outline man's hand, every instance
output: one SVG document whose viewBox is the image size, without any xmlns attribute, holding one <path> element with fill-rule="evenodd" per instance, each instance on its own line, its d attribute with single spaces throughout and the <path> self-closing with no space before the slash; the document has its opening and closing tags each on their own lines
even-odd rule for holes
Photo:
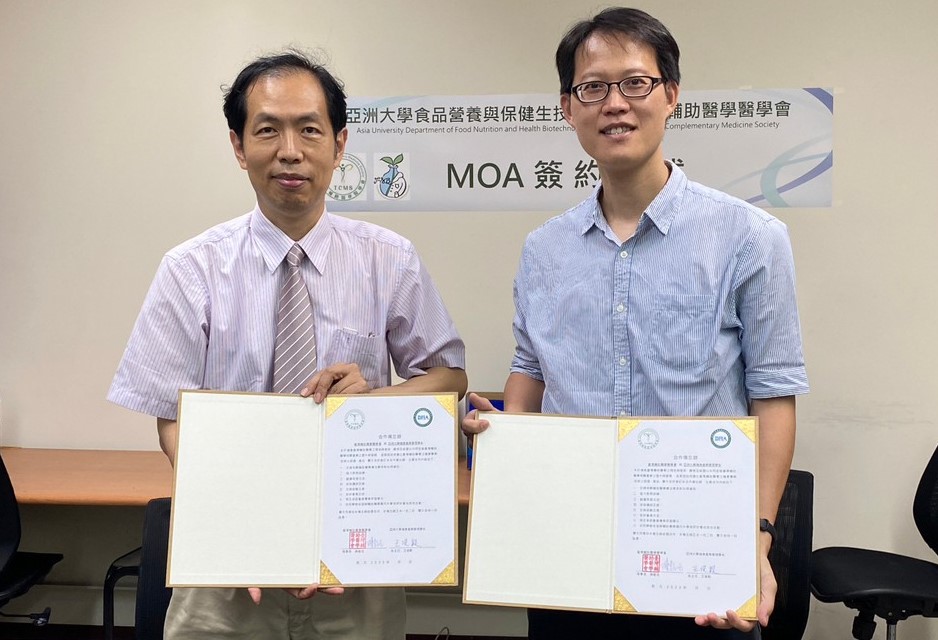
<svg viewBox="0 0 938 640">
<path fill-rule="evenodd" d="M 318 592 L 322 592 L 331 595 L 342 595 L 345 589 L 341 587 L 329 587 L 321 588 L 317 583 L 304 588 L 284 588 L 283 590 L 298 599 L 303 600 L 311 598 Z M 260 604 L 262 597 L 262 589 L 257 587 L 252 587 L 247 589 L 254 604 Z"/>
<path fill-rule="evenodd" d="M 315 403 L 321 403 L 328 394 L 362 394 L 370 392 L 370 387 L 362 375 L 358 365 L 354 363 L 338 363 L 317 372 L 299 394 L 304 397 L 313 396 Z"/>
<path fill-rule="evenodd" d="M 758 623 L 764 627 L 768 625 L 770 616 L 773 610 L 777 591 L 777 582 L 769 562 L 766 548 L 762 555 L 760 563 L 761 581 L 761 597 L 757 612 Z M 705 616 L 697 616 L 694 621 L 701 626 L 709 626 L 721 629 L 733 628 L 745 632 L 751 631 L 755 627 L 755 622 L 741 619 L 735 611 L 728 610 L 725 617 L 721 617 L 715 613 L 710 613 Z"/>
<path fill-rule="evenodd" d="M 489 421 L 478 418 L 478 411 L 495 411 L 497 410 L 488 399 L 471 392 L 469 395 L 469 402 L 476 407 L 465 416 L 461 425 L 462 431 L 469 437 L 481 432 L 489 427 Z"/>
</svg>

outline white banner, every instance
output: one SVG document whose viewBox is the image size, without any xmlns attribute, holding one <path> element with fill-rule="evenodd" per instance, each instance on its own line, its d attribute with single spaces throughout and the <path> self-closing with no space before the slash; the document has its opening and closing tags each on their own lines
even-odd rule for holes
<svg viewBox="0 0 938 640">
<path fill-rule="evenodd" d="M 330 211 L 562 211 L 588 196 L 600 177 L 595 163 L 581 148 L 572 129 L 564 122 L 556 93 L 476 96 L 428 96 L 349 99 L 348 113 L 349 140 L 345 156 L 327 193 Z M 830 89 L 684 91 L 665 134 L 664 154 L 694 180 L 729 193 L 761 207 L 829 207 L 832 201 L 832 155 L 833 95 Z"/>
</svg>

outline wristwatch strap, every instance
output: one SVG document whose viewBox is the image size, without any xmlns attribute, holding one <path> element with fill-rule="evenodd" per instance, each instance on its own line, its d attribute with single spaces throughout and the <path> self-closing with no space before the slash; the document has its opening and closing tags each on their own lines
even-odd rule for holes
<svg viewBox="0 0 938 640">
<path fill-rule="evenodd" d="M 777 537 L 777 531 L 773 523 L 763 517 L 759 522 L 760 527 L 760 531 L 768 532 L 771 538 L 773 543 L 774 543 Z"/>
</svg>

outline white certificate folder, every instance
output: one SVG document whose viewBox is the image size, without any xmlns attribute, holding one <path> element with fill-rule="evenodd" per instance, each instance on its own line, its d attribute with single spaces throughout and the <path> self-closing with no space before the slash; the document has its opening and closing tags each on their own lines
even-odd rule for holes
<svg viewBox="0 0 938 640">
<path fill-rule="evenodd" d="M 181 391 L 167 578 L 169 587 L 226 586 L 294 587 L 313 584 L 359 586 L 456 585 L 456 433 L 457 398 L 455 394 L 329 396 L 321 405 L 296 395 Z"/>
<path fill-rule="evenodd" d="M 734 609 L 745 619 L 755 619 L 759 590 L 757 543 L 757 418 L 591 418 L 525 414 L 485 413 L 491 427 L 475 438 L 463 597 L 465 603 L 659 615 L 690 616 Z"/>
</svg>

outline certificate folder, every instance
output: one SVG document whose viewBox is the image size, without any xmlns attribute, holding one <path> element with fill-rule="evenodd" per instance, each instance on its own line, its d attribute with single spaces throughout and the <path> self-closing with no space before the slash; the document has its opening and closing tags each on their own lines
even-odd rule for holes
<svg viewBox="0 0 938 640">
<path fill-rule="evenodd" d="M 757 545 L 757 420 L 753 418 L 647 418 L 609 419 L 492 412 L 481 415 L 492 425 L 475 438 L 475 462 L 472 474 L 463 599 L 465 603 L 659 615 L 691 616 L 734 609 L 745 619 L 755 619 L 759 588 Z"/>
<path fill-rule="evenodd" d="M 456 585 L 456 394 L 328 396 L 322 404 L 294 395 L 181 391 L 170 535 L 167 583 L 169 587 L 218 586 L 298 587 L 312 584 L 357 586 Z"/>
</svg>

